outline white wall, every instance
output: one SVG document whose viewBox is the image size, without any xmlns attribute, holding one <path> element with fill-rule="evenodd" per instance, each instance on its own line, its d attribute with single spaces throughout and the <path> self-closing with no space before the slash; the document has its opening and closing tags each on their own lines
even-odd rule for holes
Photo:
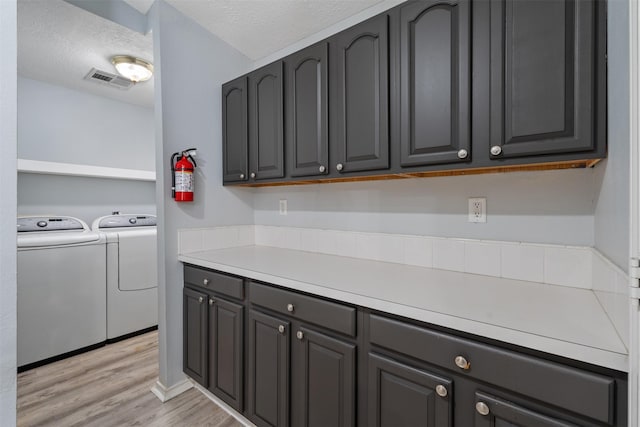
<svg viewBox="0 0 640 427">
<path fill-rule="evenodd" d="M 608 159 L 597 171 L 598 175 L 597 182 L 602 183 L 597 190 L 597 202 L 595 210 L 595 246 L 610 259 L 625 271 L 628 271 L 629 255 L 629 240 L 630 228 L 629 221 L 630 207 L 629 196 L 630 174 L 630 162 L 629 81 L 629 4 L 627 0 L 608 1 Z"/>
<path fill-rule="evenodd" d="M 0 138 L 2 149 L 0 164 L 0 222 L 0 426 L 13 426 L 16 422 L 16 260 L 15 224 L 14 219 L 16 215 L 16 120 L 17 113 L 16 100 L 17 38 L 16 23 L 17 17 L 16 0 L 1 0 L 0 5 L 0 75 Z"/>
<path fill-rule="evenodd" d="M 250 191 L 222 187 L 221 102 L 221 84 L 246 71 L 250 64 L 250 60 L 163 1 L 155 1 L 149 15 L 150 25 L 154 36 L 156 139 L 156 167 L 158 178 L 156 187 L 158 204 L 159 290 L 159 342 L 160 382 L 165 386 L 175 385 L 185 377 L 182 371 L 182 265 L 177 259 L 177 229 L 184 228 L 236 224 L 251 224 L 253 220 L 252 199 Z M 191 147 L 198 147 L 194 203 L 176 203 L 170 197 L 170 173 L 166 165 L 172 152 Z"/>
<path fill-rule="evenodd" d="M 151 109 L 31 79 L 18 77 L 18 157 L 24 159 L 154 171 L 155 163 L 154 113 Z M 136 181 L 63 176 L 39 175 L 20 173 L 18 177 L 18 215 L 68 215 L 78 217 L 89 223 L 96 218 L 113 212 L 154 214 L 156 210 L 155 203 L 155 183 Z"/>
<path fill-rule="evenodd" d="M 143 107 L 22 77 L 18 77 L 18 157 L 24 159 L 155 171 L 154 115 L 153 109 Z"/>
</svg>

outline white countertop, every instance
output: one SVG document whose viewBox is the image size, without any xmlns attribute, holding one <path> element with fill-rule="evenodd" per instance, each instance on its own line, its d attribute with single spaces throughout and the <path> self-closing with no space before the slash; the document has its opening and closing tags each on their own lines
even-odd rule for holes
<svg viewBox="0 0 640 427">
<path fill-rule="evenodd" d="M 607 315 L 593 292 L 589 290 L 434 269 L 262 246 L 240 247 L 182 254 L 178 257 L 180 261 L 282 286 L 422 321 L 585 362 L 622 371 L 628 371 L 628 352 Z"/>
</svg>

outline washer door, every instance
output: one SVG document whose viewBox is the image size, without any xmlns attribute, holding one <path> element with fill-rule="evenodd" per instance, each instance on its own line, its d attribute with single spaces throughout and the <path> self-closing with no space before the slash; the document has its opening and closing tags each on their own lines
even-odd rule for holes
<svg viewBox="0 0 640 427">
<path fill-rule="evenodd" d="M 148 289 L 157 287 L 157 246 L 156 229 L 151 230 L 139 230 L 123 232 L 119 233 L 119 251 L 118 255 L 119 263 L 119 280 L 118 287 L 120 291 L 132 291 Z"/>
</svg>

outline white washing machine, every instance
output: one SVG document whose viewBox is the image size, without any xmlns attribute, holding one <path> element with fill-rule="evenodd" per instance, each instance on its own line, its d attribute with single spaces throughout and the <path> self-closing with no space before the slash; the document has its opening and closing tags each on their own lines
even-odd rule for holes
<svg viewBox="0 0 640 427">
<path fill-rule="evenodd" d="M 104 344 L 106 337 L 106 261 L 106 240 L 104 234 L 91 231 L 83 221 L 72 217 L 29 216 L 17 218 L 17 355 L 18 367 L 24 370 L 88 348 Z"/>
<path fill-rule="evenodd" d="M 92 223 L 92 230 L 105 233 L 107 242 L 107 269 L 106 273 L 107 291 L 107 339 L 111 340 L 156 327 L 158 322 L 157 265 L 157 246 L 156 215 L 115 214 L 98 218 Z"/>
</svg>

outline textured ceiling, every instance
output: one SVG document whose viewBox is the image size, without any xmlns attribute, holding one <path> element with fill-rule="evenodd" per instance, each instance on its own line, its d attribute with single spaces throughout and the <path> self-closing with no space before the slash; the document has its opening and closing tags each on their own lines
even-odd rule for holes
<svg viewBox="0 0 640 427">
<path fill-rule="evenodd" d="M 150 34 L 146 36 L 133 31 L 60 0 L 18 0 L 18 75 L 131 103 L 148 107 L 153 107 L 153 78 L 148 82 L 137 84 L 126 91 L 83 80 L 92 67 L 112 73 L 117 74 L 109 59 L 116 54 L 127 54 L 153 61 L 152 38 Z"/>
<path fill-rule="evenodd" d="M 262 58 L 326 28 L 383 0 L 165 0 L 170 4 L 211 32 L 254 60 Z M 145 0 L 128 0 L 130 4 L 142 2 Z"/>
</svg>

